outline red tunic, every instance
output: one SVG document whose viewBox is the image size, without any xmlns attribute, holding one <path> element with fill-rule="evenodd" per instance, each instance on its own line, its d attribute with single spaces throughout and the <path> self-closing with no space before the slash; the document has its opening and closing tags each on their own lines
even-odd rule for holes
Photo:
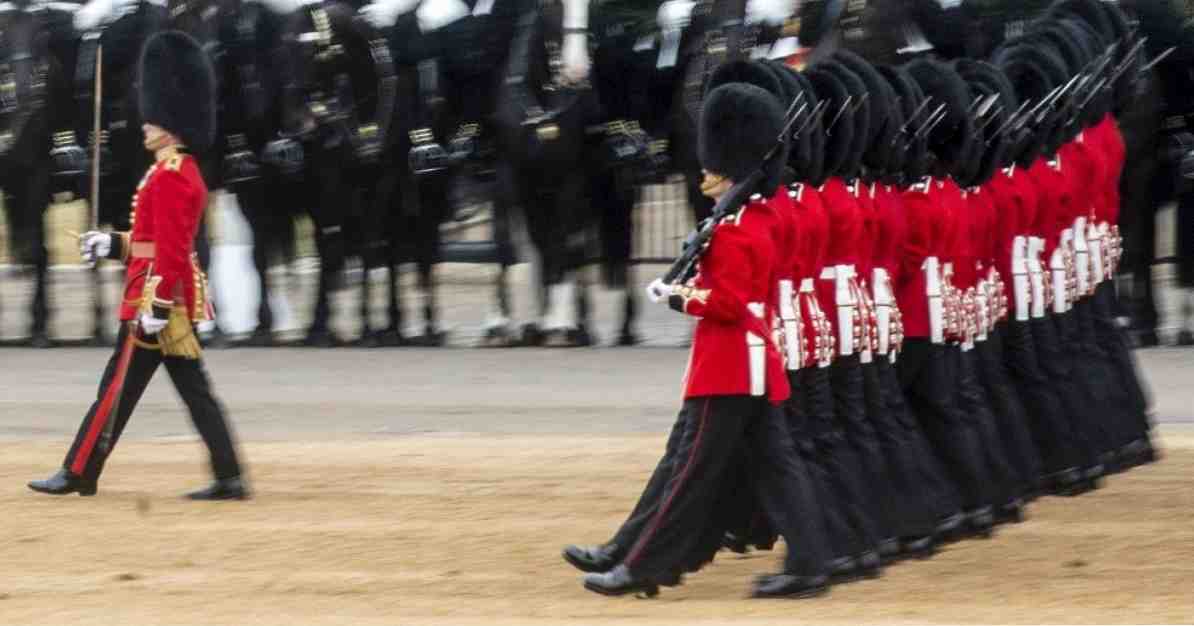
<svg viewBox="0 0 1194 626">
<path fill-rule="evenodd" d="M 869 283 L 874 265 L 875 247 L 877 243 L 878 230 L 875 199 L 872 186 L 858 183 L 860 191 L 856 200 L 858 205 L 861 224 L 857 246 L 856 274 L 859 280 L 864 280 Z"/>
<path fill-rule="evenodd" d="M 1059 150 L 1064 173 L 1069 184 L 1072 204 L 1069 208 L 1072 216 L 1071 223 L 1079 217 L 1092 218 L 1095 204 L 1100 201 L 1100 194 L 1104 189 L 1099 183 L 1104 180 L 1103 171 L 1104 165 L 1100 156 L 1095 154 L 1091 145 L 1086 142 L 1085 135 L 1081 135 L 1081 140 L 1077 139 L 1066 144 Z"/>
<path fill-rule="evenodd" d="M 981 187 L 968 191 L 966 198 L 969 217 L 969 229 L 968 234 L 970 258 L 967 271 L 974 272 L 963 288 L 975 285 L 979 279 L 987 276 L 988 269 L 994 265 L 995 250 L 998 246 L 994 213 L 994 199 L 988 190 Z"/>
<path fill-rule="evenodd" d="M 721 395 L 749 395 L 751 390 L 748 331 L 763 339 L 766 349 L 765 368 L 767 397 L 774 403 L 780 403 L 790 397 L 790 388 L 780 355 L 771 332 L 774 309 L 772 302 L 776 254 L 773 237 L 776 220 L 773 209 L 764 201 L 754 200 L 717 225 L 708 247 L 699 262 L 697 274 L 682 292 L 678 308 L 699 319 L 696 327 L 685 378 L 685 398 Z M 764 317 L 759 319 L 748 310 L 748 304 L 759 303 L 767 310 Z"/>
<path fill-rule="evenodd" d="M 902 194 L 907 226 L 903 244 L 898 252 L 899 266 L 895 282 L 895 291 L 897 303 L 902 312 L 905 335 L 911 338 L 930 338 L 930 322 L 925 274 L 923 267 L 926 259 L 930 256 L 943 257 L 949 211 L 941 198 L 945 193 L 944 188 L 934 179 L 925 179 L 929 182 L 915 184 Z"/>
<path fill-rule="evenodd" d="M 828 215 L 818 191 L 810 185 L 801 183 L 791 187 L 789 195 L 797 225 L 797 236 L 795 242 L 796 253 L 793 257 L 794 264 L 791 271 L 795 288 L 798 292 L 804 280 L 813 280 L 814 287 L 824 267 L 828 244 Z M 802 297 L 799 313 L 804 324 L 804 353 L 807 359 L 801 366 L 815 362 L 817 353 L 817 332 L 813 325 L 815 312 L 825 313 L 825 307 L 814 290 L 810 297 Z"/>
<path fill-rule="evenodd" d="M 797 264 L 793 275 L 798 282 L 808 278 L 815 279 L 819 277 L 826 263 L 829 243 L 829 216 L 820 193 L 811 186 L 802 184 L 796 190 L 799 196 L 794 199 L 798 228 L 797 246 L 800 251 L 795 260 Z"/>
<path fill-rule="evenodd" d="M 907 229 L 904 212 L 903 200 L 900 191 L 889 185 L 877 185 L 875 190 L 874 211 L 874 239 L 872 267 L 885 269 L 894 285 L 900 272 L 900 259 L 899 255 Z"/>
<path fill-rule="evenodd" d="M 795 203 L 789 195 L 787 188 L 781 186 L 766 202 L 771 206 L 774 221 L 773 240 L 776 252 L 775 266 L 776 282 L 783 280 L 793 280 L 793 273 L 799 253 L 798 244 L 799 231 Z"/>
<path fill-rule="evenodd" d="M 1108 114 L 1101 122 L 1089 131 L 1092 135 L 1096 151 L 1103 155 L 1104 164 L 1103 177 L 1099 184 L 1102 189 L 1100 201 L 1096 203 L 1096 221 L 1105 222 L 1113 225 L 1117 223 L 1120 209 L 1120 184 L 1126 153 L 1126 147 L 1120 128 L 1112 115 Z"/>
<path fill-rule="evenodd" d="M 856 273 L 861 252 L 864 227 L 862 209 L 856 196 L 841 178 L 830 178 L 820 190 L 821 197 L 828 216 L 828 240 L 824 268 L 842 265 L 854 266 Z M 837 313 L 837 294 L 835 280 L 829 279 L 822 279 L 819 273 L 816 285 L 818 299 L 827 314 L 835 337 L 841 337 Z"/>
<path fill-rule="evenodd" d="M 820 191 L 824 206 L 828 214 L 829 226 L 827 255 L 825 265 L 857 265 L 860 251 L 859 240 L 863 230 L 863 219 L 857 197 L 841 178 L 831 178 L 823 186 Z"/>
<path fill-rule="evenodd" d="M 1034 200 L 1027 176 L 1017 167 L 1010 170 L 1000 170 L 984 185 L 984 191 L 988 193 L 993 207 L 993 218 L 991 228 L 992 252 L 994 265 L 1009 288 L 1012 275 L 1013 247 L 1015 237 L 1026 234 L 1035 218 Z"/>
<path fill-rule="evenodd" d="M 1029 170 L 1028 174 L 1038 192 L 1038 208 L 1032 234 L 1043 239 L 1045 243 L 1041 259 L 1047 264 L 1059 243 L 1061 232 L 1073 224 L 1072 198 L 1069 183 L 1062 169 L 1050 165 L 1045 158 L 1037 160 Z"/>
<path fill-rule="evenodd" d="M 175 304 L 185 304 L 193 321 L 208 319 L 210 315 L 202 285 L 202 274 L 193 253 L 193 244 L 207 201 L 207 190 L 194 157 L 179 154 L 158 161 L 149 168 L 134 195 L 131 233 L 120 233 L 118 238 L 114 238 L 113 255 L 125 261 L 127 267 L 123 301 L 120 308 L 120 319 L 125 322 L 136 317 L 147 274 L 162 278 L 155 292 L 154 307 L 167 310 Z M 140 253 L 148 244 L 152 244 L 152 259 Z"/>
</svg>

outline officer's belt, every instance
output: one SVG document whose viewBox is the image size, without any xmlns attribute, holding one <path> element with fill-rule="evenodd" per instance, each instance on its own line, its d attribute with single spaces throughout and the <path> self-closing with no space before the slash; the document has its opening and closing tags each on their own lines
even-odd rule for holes
<svg viewBox="0 0 1194 626">
<path fill-rule="evenodd" d="M 156 246 L 155 242 L 149 241 L 135 241 L 130 243 L 130 257 L 137 258 L 152 259 L 156 257 Z"/>
</svg>

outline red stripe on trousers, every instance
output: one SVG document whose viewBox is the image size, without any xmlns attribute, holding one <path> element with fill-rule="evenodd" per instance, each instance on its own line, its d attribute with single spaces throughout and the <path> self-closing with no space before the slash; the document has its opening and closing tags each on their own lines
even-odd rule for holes
<svg viewBox="0 0 1194 626">
<path fill-rule="evenodd" d="M 133 343 L 131 335 L 125 345 L 117 365 L 117 369 L 113 379 L 105 391 L 103 398 L 92 419 L 92 423 L 76 454 L 71 466 L 72 473 L 82 476 L 95 445 L 107 421 L 110 417 L 116 403 L 117 392 L 122 388 L 132 354 Z"/>
<path fill-rule="evenodd" d="M 640 557 L 642 552 L 662 523 L 676 495 L 685 485 L 689 478 L 702 441 L 709 410 L 711 403 L 711 399 L 707 398 L 703 407 L 697 433 L 690 451 L 690 455 L 680 473 L 677 483 L 653 521 L 651 526 L 647 530 L 639 539 L 634 548 L 624 562 L 629 567 Z"/>
</svg>

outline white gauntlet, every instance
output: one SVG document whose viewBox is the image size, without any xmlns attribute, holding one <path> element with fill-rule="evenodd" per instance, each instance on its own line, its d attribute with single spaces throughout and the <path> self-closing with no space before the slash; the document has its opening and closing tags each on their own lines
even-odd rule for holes
<svg viewBox="0 0 1194 626">
<path fill-rule="evenodd" d="M 439 29 L 465 17 L 470 14 L 468 7 L 462 0 L 426 0 L 418 7 L 416 14 L 420 30 L 425 33 Z"/>
<path fill-rule="evenodd" d="M 94 30 L 115 21 L 121 17 L 136 10 L 138 4 L 138 0 L 92 0 L 80 8 L 74 13 L 73 20 L 75 30 L 80 33 Z"/>
<path fill-rule="evenodd" d="M 88 267 L 93 267 L 99 258 L 106 258 L 111 252 L 111 234 L 94 231 L 90 231 L 80 236 L 80 251 L 83 263 Z"/>
<path fill-rule="evenodd" d="M 392 27 L 399 16 L 410 12 L 418 4 L 418 0 L 377 0 L 362 7 L 358 13 L 377 29 L 384 29 Z"/>
</svg>

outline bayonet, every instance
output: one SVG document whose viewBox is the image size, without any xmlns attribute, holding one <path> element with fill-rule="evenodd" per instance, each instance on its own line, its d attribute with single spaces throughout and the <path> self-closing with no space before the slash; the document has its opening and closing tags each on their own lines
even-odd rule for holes
<svg viewBox="0 0 1194 626">
<path fill-rule="evenodd" d="M 847 96 L 841 107 L 826 129 L 826 135 L 831 136 L 833 128 L 834 128 L 842 116 L 850 109 L 853 98 L 853 96 Z"/>
</svg>

